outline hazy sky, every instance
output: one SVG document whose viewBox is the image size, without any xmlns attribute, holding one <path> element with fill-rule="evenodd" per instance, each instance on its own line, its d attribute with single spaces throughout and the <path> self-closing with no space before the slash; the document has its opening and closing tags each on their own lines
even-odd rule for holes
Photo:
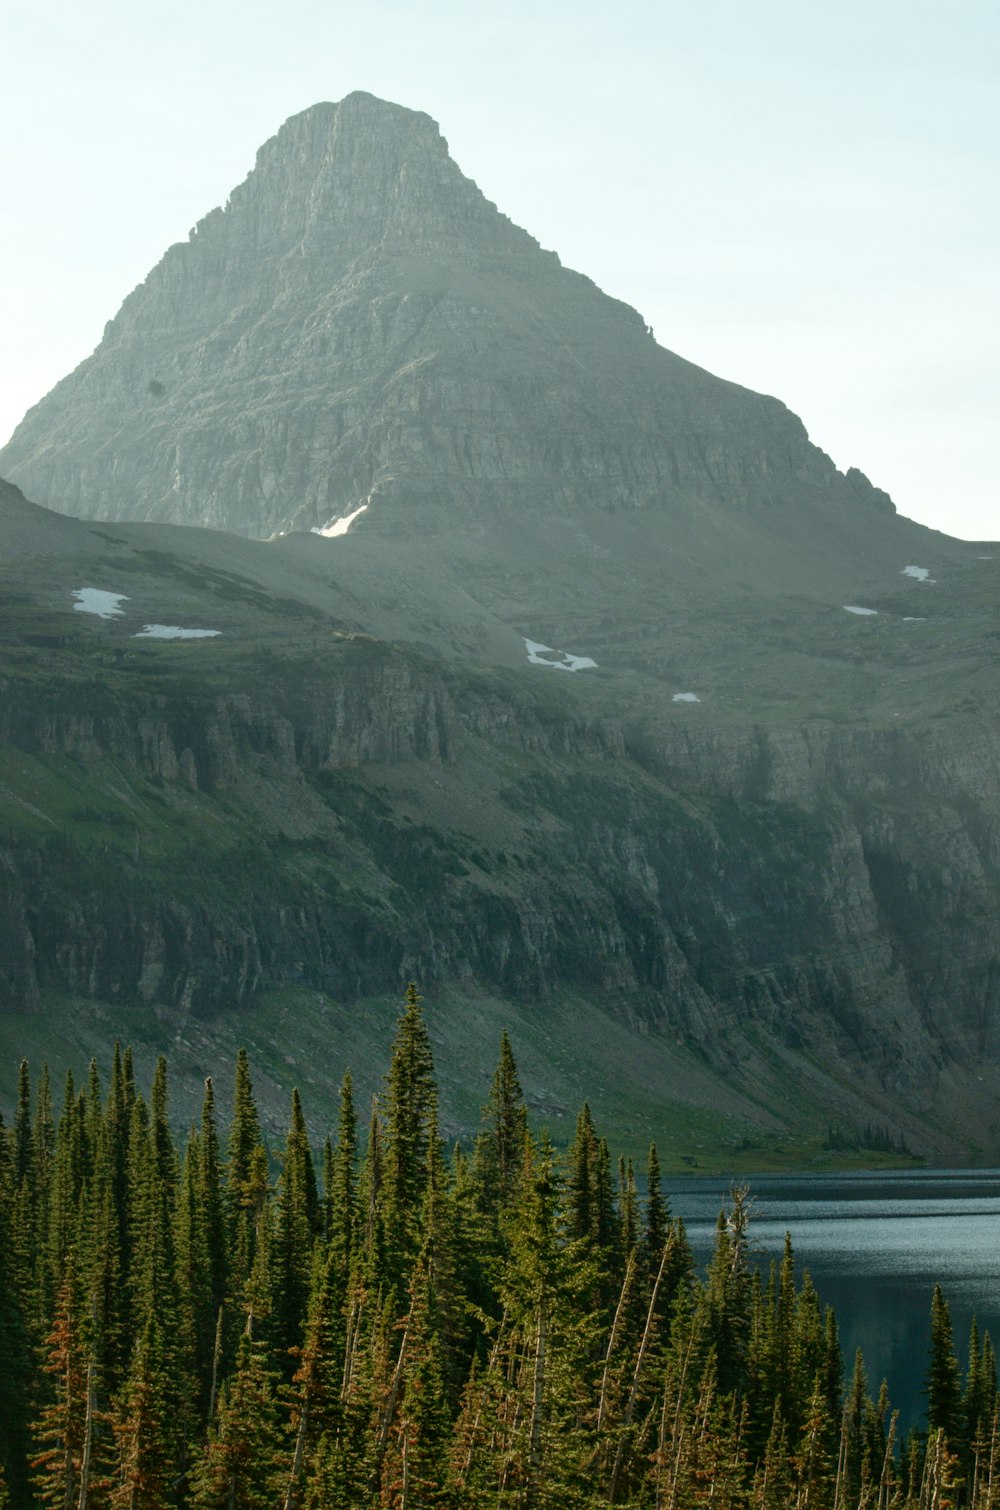
<svg viewBox="0 0 1000 1510">
<path fill-rule="evenodd" d="M 166 249 L 247 174 L 258 146 L 293 112 L 362 88 L 437 118 L 459 164 L 506 213 L 609 292 L 640 309 L 662 344 L 721 375 L 785 400 L 839 466 L 859 465 L 909 516 L 966 537 L 1000 537 L 1000 297 L 1000 68 L 999 0 L 668 0 L 495 1 L 479 13 L 465 0 L 350 4 L 320 0 L 0 0 L 2 187 L 0 191 L 0 441 L 31 405 L 96 346 L 105 322 Z"/>
</svg>

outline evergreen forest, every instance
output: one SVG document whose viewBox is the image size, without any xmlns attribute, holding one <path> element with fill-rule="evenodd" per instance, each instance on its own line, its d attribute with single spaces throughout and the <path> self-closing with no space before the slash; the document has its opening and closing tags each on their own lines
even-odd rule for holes
<svg viewBox="0 0 1000 1510">
<path fill-rule="evenodd" d="M 637 1510 L 931 1510 L 1000 1508 L 1000 1445 L 995 1358 L 989 1337 L 972 1330 L 966 1372 L 959 1370 L 946 1301 L 937 1289 L 931 1306 L 926 1430 L 902 1437 L 885 1386 L 870 1394 L 861 1353 L 845 1371 L 835 1318 L 796 1264 L 791 1244 L 766 1276 L 751 1261 L 749 1193 L 734 1188 L 703 1276 L 664 1194 L 655 1146 L 642 1170 L 613 1157 L 584 1105 L 570 1149 L 560 1155 L 530 1126 L 511 1048 L 505 1035 L 478 1134 L 469 1148 L 447 1148 L 439 1130 L 433 1060 L 419 996 L 409 987 L 382 1092 L 360 1118 L 346 1074 L 334 1133 L 313 1143 L 295 1091 L 283 1147 L 266 1146 L 245 1053 L 238 1055 L 229 1130 L 218 1124 L 212 1080 L 207 1080 L 200 1123 L 179 1148 L 170 1121 L 167 1062 L 159 1060 L 147 1100 L 136 1087 L 131 1055 L 116 1050 L 106 1087 L 94 1063 L 82 1086 L 68 1075 L 58 1116 L 48 1076 L 23 1066 L 13 1122 L 0 1137 L 0 1507 L 75 1510 L 482 1510 L 622 1506 Z"/>
</svg>

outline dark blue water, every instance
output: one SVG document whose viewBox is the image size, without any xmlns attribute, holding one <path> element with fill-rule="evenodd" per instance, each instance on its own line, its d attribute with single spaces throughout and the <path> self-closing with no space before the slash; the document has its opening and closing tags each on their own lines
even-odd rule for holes
<svg viewBox="0 0 1000 1510">
<path fill-rule="evenodd" d="M 903 1428 L 923 1424 L 931 1294 L 935 1282 L 940 1282 L 950 1307 L 958 1355 L 964 1372 L 972 1316 L 1000 1346 L 1000 1169 L 936 1170 L 748 1177 L 755 1200 L 750 1230 L 755 1259 L 766 1273 L 771 1259 L 781 1257 L 786 1229 L 791 1234 L 798 1267 L 809 1269 L 822 1302 L 834 1306 L 840 1327 L 846 1372 L 850 1376 L 856 1347 L 862 1346 L 872 1394 L 885 1376 Z M 684 1219 L 695 1254 L 702 1263 L 710 1256 L 717 1213 L 728 1197 L 728 1181 L 675 1177 L 668 1186 L 672 1209 Z"/>
</svg>

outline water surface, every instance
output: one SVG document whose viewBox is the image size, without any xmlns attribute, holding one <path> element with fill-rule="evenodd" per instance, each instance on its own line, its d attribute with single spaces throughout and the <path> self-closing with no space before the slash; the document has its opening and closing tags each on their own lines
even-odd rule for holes
<svg viewBox="0 0 1000 1510">
<path fill-rule="evenodd" d="M 786 1231 L 790 1231 L 798 1267 L 808 1267 L 822 1301 L 837 1312 L 846 1371 L 849 1376 L 856 1347 L 862 1346 L 873 1395 L 883 1376 L 888 1380 L 893 1404 L 901 1410 L 901 1428 L 923 1424 L 925 1402 L 923 1391 L 929 1348 L 929 1311 L 934 1282 L 940 1282 L 950 1307 L 959 1358 L 964 1372 L 972 1317 L 1000 1344 L 1000 1170 L 932 1170 L 748 1177 L 755 1200 L 750 1230 L 755 1259 L 766 1272 L 771 1259 L 781 1257 Z M 668 1189 L 673 1211 L 683 1217 L 693 1249 L 702 1263 L 710 1256 L 718 1212 L 728 1195 L 728 1181 L 675 1176 Z"/>
</svg>

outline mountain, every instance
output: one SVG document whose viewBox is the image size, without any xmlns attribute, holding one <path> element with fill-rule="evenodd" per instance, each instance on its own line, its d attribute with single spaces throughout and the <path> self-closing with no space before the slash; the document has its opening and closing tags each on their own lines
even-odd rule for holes
<svg viewBox="0 0 1000 1510">
<path fill-rule="evenodd" d="M 0 1015 L 0 1037 L 75 1033 L 81 1050 L 110 1030 L 187 1053 L 192 1085 L 218 1047 L 251 1032 L 275 1089 L 300 1065 L 334 1085 L 344 1061 L 319 1052 L 332 1029 L 357 1070 L 376 1075 L 375 1043 L 403 983 L 414 976 L 438 1005 L 438 1049 L 456 1131 L 473 1119 L 503 1023 L 521 1037 L 527 1082 L 558 1133 L 599 1065 L 605 1114 L 624 1139 L 755 1149 L 882 1122 L 933 1154 L 989 1152 L 1000 1076 L 1000 793 L 994 551 L 916 526 L 858 472 L 839 473 L 784 405 L 713 377 L 658 346 L 643 321 L 509 223 L 457 169 L 430 118 L 355 94 L 296 116 L 260 152 L 253 173 L 128 298 L 95 353 L 28 414 L 0 459 L 14 486 L 0 488 L 4 640 L 0 743 L 0 979 L 13 1012 Z"/>
<path fill-rule="evenodd" d="M 41 502 L 87 517 L 196 523 L 256 536 L 325 525 L 366 505 L 389 526 L 420 530 L 456 511 L 468 527 L 502 514 L 665 509 L 702 523 L 720 511 L 828 506 L 857 514 L 859 501 L 892 510 L 885 496 L 845 482 L 783 405 L 714 378 L 658 346 L 639 314 L 605 295 L 506 219 L 457 168 L 431 119 L 357 93 L 294 116 L 262 150 L 248 179 L 164 258 L 111 321 L 99 349 L 29 414 L 0 458 L 0 469 Z"/>
</svg>

